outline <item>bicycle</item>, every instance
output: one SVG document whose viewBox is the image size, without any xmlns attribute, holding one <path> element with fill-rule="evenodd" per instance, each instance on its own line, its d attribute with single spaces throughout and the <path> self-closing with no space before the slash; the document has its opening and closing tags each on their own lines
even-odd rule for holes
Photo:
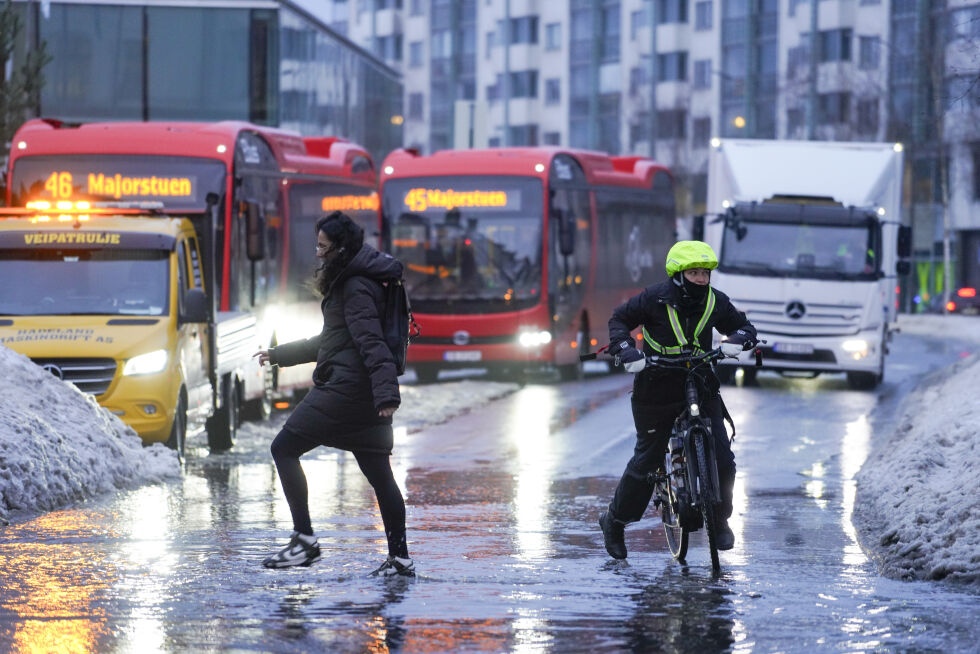
<svg viewBox="0 0 980 654">
<path fill-rule="evenodd" d="M 700 412 L 700 390 L 696 370 L 726 356 L 717 348 L 701 354 L 664 357 L 655 355 L 646 357 L 644 369 L 651 366 L 687 370 L 685 382 L 685 407 L 674 421 L 668 442 L 663 471 L 648 473 L 647 480 L 654 488 L 654 506 L 659 508 L 669 550 L 678 563 L 685 563 L 690 534 L 704 527 L 707 533 L 712 565 L 714 572 L 720 571 L 715 516 L 715 512 L 721 502 L 720 487 L 710 423 Z M 756 367 L 762 366 L 761 350 L 755 349 Z M 595 358 L 595 355 L 583 355 L 582 358 Z M 616 356 L 616 366 L 621 365 Z"/>
</svg>

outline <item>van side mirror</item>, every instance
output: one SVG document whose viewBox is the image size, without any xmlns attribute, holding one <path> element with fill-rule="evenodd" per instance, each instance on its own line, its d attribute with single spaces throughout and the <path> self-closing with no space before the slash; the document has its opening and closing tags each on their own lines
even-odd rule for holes
<svg viewBox="0 0 980 654">
<path fill-rule="evenodd" d="M 897 256 L 900 258 L 907 258 L 911 256 L 912 252 L 912 231 L 910 226 L 899 226 L 897 244 Z"/>
<path fill-rule="evenodd" d="M 902 276 L 909 274 L 911 270 L 911 265 L 909 261 L 905 260 L 901 260 L 896 263 L 896 271 L 897 275 Z"/>
<path fill-rule="evenodd" d="M 201 288 L 191 288 L 186 291 L 183 297 L 183 306 L 178 316 L 178 322 L 182 324 L 191 323 L 203 323 L 208 322 L 208 304 L 207 297 Z"/>
<path fill-rule="evenodd" d="M 246 205 L 246 253 L 249 260 L 254 261 L 265 259 L 266 231 L 265 218 L 258 204 L 253 202 L 247 202 Z"/>
<path fill-rule="evenodd" d="M 575 249 L 575 241 L 574 218 L 563 210 L 557 209 L 553 211 L 553 216 L 558 220 L 559 234 L 559 247 L 560 253 L 564 256 L 569 256 L 573 254 Z"/>
</svg>

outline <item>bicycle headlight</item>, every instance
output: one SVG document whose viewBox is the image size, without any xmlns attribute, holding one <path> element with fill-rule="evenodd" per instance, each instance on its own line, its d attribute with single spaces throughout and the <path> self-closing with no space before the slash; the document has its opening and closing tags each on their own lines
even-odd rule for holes
<svg viewBox="0 0 980 654">
<path fill-rule="evenodd" d="M 168 354 L 165 349 L 162 349 L 133 357 L 126 362 L 123 371 L 123 376 L 144 375 L 158 373 L 164 370 L 167 364 Z"/>
</svg>

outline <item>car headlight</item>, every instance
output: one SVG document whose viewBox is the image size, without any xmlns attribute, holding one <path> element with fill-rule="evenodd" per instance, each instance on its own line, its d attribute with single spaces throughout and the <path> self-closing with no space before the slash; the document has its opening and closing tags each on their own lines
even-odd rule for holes
<svg viewBox="0 0 980 654">
<path fill-rule="evenodd" d="M 123 374 L 125 376 L 153 374 L 158 373 L 164 370 L 167 364 L 168 358 L 168 352 L 164 349 L 154 351 L 131 358 L 127 361 L 124 367 Z"/>
<path fill-rule="evenodd" d="M 857 360 L 865 357 L 868 353 L 869 343 L 863 339 L 851 339 L 845 341 L 841 344 L 841 348 L 846 352 L 850 353 L 853 358 Z"/>
<path fill-rule="evenodd" d="M 536 347 L 550 343 L 552 339 L 551 332 L 544 330 L 539 331 L 524 331 L 519 334 L 519 342 L 521 346 L 529 348 Z"/>
</svg>

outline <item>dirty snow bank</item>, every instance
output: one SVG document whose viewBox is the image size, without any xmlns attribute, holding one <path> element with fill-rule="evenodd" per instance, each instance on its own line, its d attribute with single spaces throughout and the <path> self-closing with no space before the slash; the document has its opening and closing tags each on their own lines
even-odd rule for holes
<svg viewBox="0 0 980 654">
<path fill-rule="evenodd" d="M 885 576 L 909 579 L 942 579 L 980 585 L 980 401 L 980 353 L 976 353 L 927 377 L 902 403 L 902 412 L 894 432 L 874 449 L 857 476 L 857 498 L 853 520 Z M 968 325 L 952 319 L 960 316 L 913 316 L 899 321 L 903 333 L 930 335 L 955 333 L 960 337 L 980 340 L 975 317 Z"/>
<path fill-rule="evenodd" d="M 455 382 L 447 382 L 417 386 L 402 385 L 400 389 L 401 405 L 394 415 L 393 423 L 396 428 L 403 427 L 410 432 L 432 425 L 444 422 L 467 411 L 514 392 L 519 389 L 519 384 L 476 380 L 464 380 Z"/>
<path fill-rule="evenodd" d="M 138 435 L 115 416 L 100 407 L 94 398 L 37 366 L 26 357 L 0 345 L 0 457 L 0 525 L 13 513 L 35 514 L 63 507 L 77 501 L 120 488 L 127 488 L 179 476 L 179 465 L 175 453 L 159 444 L 144 448 Z"/>
</svg>

